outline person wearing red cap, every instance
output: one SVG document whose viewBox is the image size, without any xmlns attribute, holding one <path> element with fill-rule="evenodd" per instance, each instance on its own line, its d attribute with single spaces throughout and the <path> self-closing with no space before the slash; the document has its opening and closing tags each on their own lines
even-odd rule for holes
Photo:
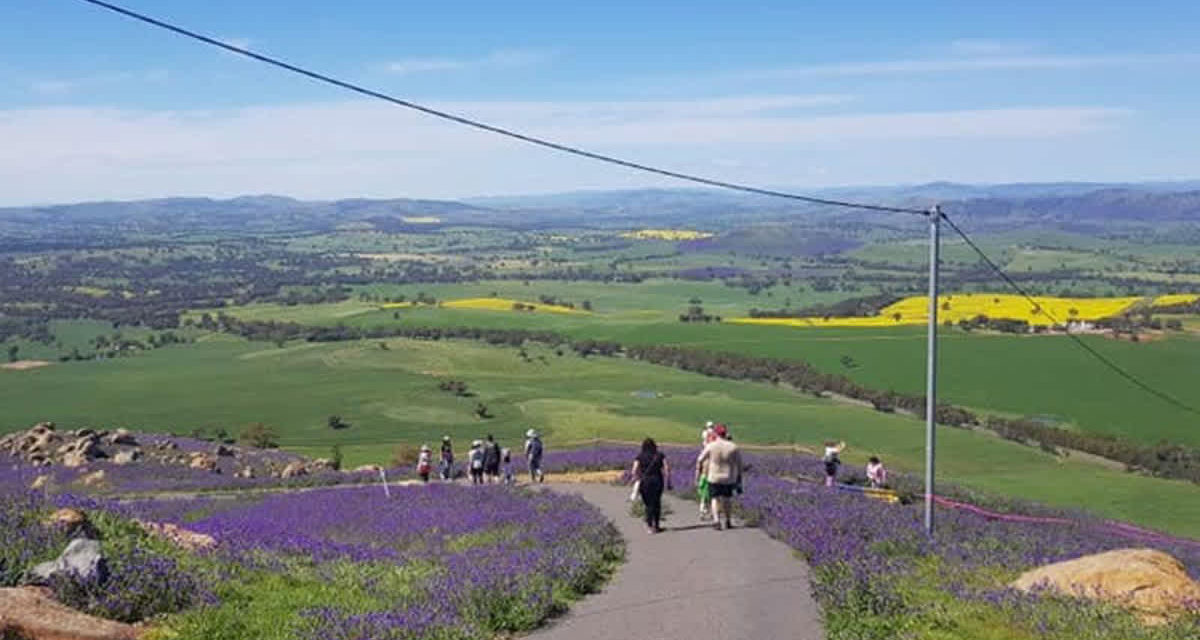
<svg viewBox="0 0 1200 640">
<path fill-rule="evenodd" d="M 743 466 L 740 451 L 737 445 L 730 440 L 727 427 L 723 424 L 716 424 L 713 429 L 716 439 L 707 445 L 698 457 L 696 465 L 696 477 L 698 484 L 702 474 L 707 478 L 710 493 L 712 497 L 712 510 L 715 528 L 719 530 L 732 527 L 731 501 L 735 491 L 741 486 Z"/>
</svg>

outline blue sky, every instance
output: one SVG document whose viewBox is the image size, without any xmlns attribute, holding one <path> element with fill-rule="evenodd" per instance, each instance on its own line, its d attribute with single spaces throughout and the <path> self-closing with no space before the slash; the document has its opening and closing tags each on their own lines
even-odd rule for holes
<svg viewBox="0 0 1200 640">
<path fill-rule="evenodd" d="M 130 0 L 125 5 L 244 46 L 401 96 L 610 154 L 729 180 L 797 187 L 953 181 L 1151 180 L 1197 178 L 1200 45 L 1194 39 L 1200 3 L 1007 2 L 482 2 Z M 366 196 L 448 197 L 675 184 L 497 139 L 353 96 L 133 22 L 76 0 L 9 0 L 0 4 L 0 144 L 0 204 L 179 195 L 225 196 L 267 192 L 314 198 Z"/>
</svg>

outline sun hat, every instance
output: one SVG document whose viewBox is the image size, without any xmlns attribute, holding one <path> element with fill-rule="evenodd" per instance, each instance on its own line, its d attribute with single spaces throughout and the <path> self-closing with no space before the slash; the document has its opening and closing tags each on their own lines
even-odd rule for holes
<svg viewBox="0 0 1200 640">
<path fill-rule="evenodd" d="M 707 428 L 711 428 L 714 426 L 714 422 L 710 420 L 705 422 L 705 427 Z"/>
<path fill-rule="evenodd" d="M 525 434 L 527 438 L 532 438 L 537 436 L 537 434 L 536 430 L 532 429 L 527 430 L 526 434 Z"/>
<path fill-rule="evenodd" d="M 722 438 L 728 437 L 728 430 L 725 424 L 716 424 L 714 427 L 714 431 L 716 435 Z"/>
<path fill-rule="evenodd" d="M 483 444 L 481 440 L 475 439 L 472 443 L 472 447 L 479 447 Z"/>
<path fill-rule="evenodd" d="M 451 439 L 449 435 L 444 435 L 442 438 L 443 441 L 450 441 Z"/>
<path fill-rule="evenodd" d="M 423 445 L 419 448 L 422 452 L 426 452 L 430 451 L 430 447 L 427 445 Z"/>
</svg>

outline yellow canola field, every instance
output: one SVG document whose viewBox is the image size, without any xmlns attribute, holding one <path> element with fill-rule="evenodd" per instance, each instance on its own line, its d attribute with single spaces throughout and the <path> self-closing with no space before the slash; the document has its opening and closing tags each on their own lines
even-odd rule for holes
<svg viewBox="0 0 1200 640">
<path fill-rule="evenodd" d="M 514 304 L 520 304 L 526 306 L 523 311 L 546 312 L 562 314 L 584 314 L 588 312 L 564 306 L 525 302 L 511 299 L 486 297 L 487 298 L 471 298 L 446 301 L 440 305 L 447 308 L 464 309 L 476 309 L 500 311 L 513 311 Z"/>
<path fill-rule="evenodd" d="M 414 302 L 406 301 L 404 302 L 397 302 L 385 303 L 381 305 L 381 309 L 394 309 L 411 308 L 417 305 Z"/>
<path fill-rule="evenodd" d="M 682 241 L 709 238 L 714 237 L 712 233 L 691 230 L 677 229 L 641 229 L 643 230 L 631 231 L 620 234 L 623 238 L 642 239 L 657 239 L 673 241 Z"/>
<path fill-rule="evenodd" d="M 1065 298 L 1042 296 L 1033 296 L 1034 304 L 1022 296 L 1009 294 L 972 293 L 939 296 L 939 322 L 969 320 L 981 315 L 994 319 L 1024 320 L 1030 324 L 1044 326 L 1076 320 L 1096 320 L 1117 315 L 1144 299 L 1137 297 L 1101 298 Z M 928 319 L 928 296 L 916 296 L 903 299 L 882 309 L 876 317 L 791 318 L 735 318 L 725 320 L 729 323 L 803 327 L 887 327 L 925 324 Z"/>
<path fill-rule="evenodd" d="M 1200 299 L 1200 294 L 1166 294 L 1155 298 L 1153 302 L 1153 306 L 1167 306 L 1193 303 Z"/>
</svg>

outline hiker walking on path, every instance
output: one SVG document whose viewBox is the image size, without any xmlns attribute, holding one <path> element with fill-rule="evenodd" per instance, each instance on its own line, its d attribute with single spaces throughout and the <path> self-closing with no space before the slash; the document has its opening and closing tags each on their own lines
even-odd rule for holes
<svg viewBox="0 0 1200 640">
<path fill-rule="evenodd" d="M 839 455 L 846 447 L 845 442 L 825 441 L 823 460 L 826 476 L 825 481 L 825 487 L 833 487 L 835 483 L 837 474 L 841 463 Z"/>
<path fill-rule="evenodd" d="M 539 434 L 533 429 L 529 429 L 526 433 L 527 439 L 525 443 L 524 449 L 528 464 L 531 482 L 544 482 L 544 474 L 542 468 L 542 459 L 544 451 L 544 447 Z"/>
<path fill-rule="evenodd" d="M 469 472 L 472 484 L 483 484 L 484 480 L 484 454 L 483 443 L 479 440 L 474 440 L 468 456 L 468 464 Z"/>
<path fill-rule="evenodd" d="M 698 457 L 696 464 L 696 480 L 699 485 L 702 469 L 707 478 L 712 500 L 712 508 L 714 527 L 718 530 L 732 528 L 732 518 L 731 505 L 734 492 L 741 493 L 743 468 L 741 454 L 738 446 L 729 439 L 727 426 L 719 424 L 714 427 L 715 440 L 707 445 Z"/>
<path fill-rule="evenodd" d="M 488 434 L 484 446 L 484 471 L 488 484 L 500 481 L 501 447 L 496 443 L 492 434 Z"/>
<path fill-rule="evenodd" d="M 640 453 L 634 461 L 631 472 L 644 506 L 646 526 L 649 533 L 661 533 L 662 498 L 663 492 L 669 483 L 670 469 L 665 457 L 658 449 L 654 439 L 646 438 L 642 444 Z"/>
<path fill-rule="evenodd" d="M 870 487 L 875 488 L 881 488 L 887 483 L 887 471 L 878 457 L 872 455 L 866 467 L 866 474 Z"/>
<path fill-rule="evenodd" d="M 440 476 L 443 481 L 447 481 L 453 479 L 453 465 L 454 459 L 451 440 L 449 435 L 444 435 L 442 440 L 441 447 L 439 468 Z"/>
<path fill-rule="evenodd" d="M 428 483 L 431 471 L 431 448 L 427 445 L 422 445 L 419 453 L 417 465 L 417 473 L 423 483 Z"/>
</svg>

